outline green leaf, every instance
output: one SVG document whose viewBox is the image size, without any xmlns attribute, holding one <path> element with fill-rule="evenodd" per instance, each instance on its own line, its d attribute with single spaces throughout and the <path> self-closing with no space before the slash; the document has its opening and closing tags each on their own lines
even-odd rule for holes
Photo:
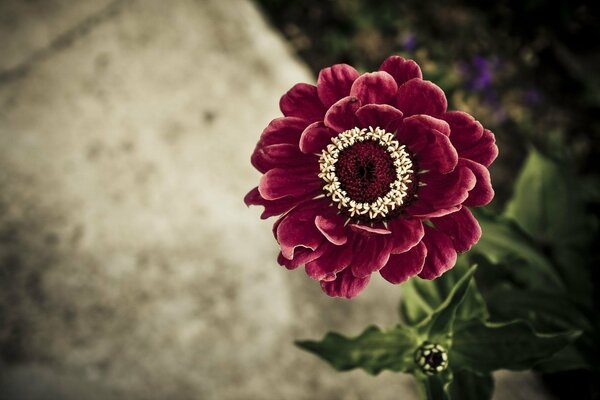
<svg viewBox="0 0 600 400">
<path fill-rule="evenodd" d="M 554 292 L 565 292 L 565 285 L 549 260 L 543 255 L 529 236 L 525 233 L 512 221 L 506 218 L 493 216 L 488 212 L 480 210 L 472 210 L 483 230 L 481 239 L 470 252 L 481 254 L 494 264 L 514 264 L 521 260 L 527 263 L 514 273 L 519 275 L 520 280 L 526 281 L 529 288 L 541 288 Z"/>
<path fill-rule="evenodd" d="M 498 369 L 522 370 L 527 369 L 549 358 L 572 342 L 581 334 L 578 330 L 555 334 L 544 334 L 538 333 L 527 323 L 521 320 L 504 323 L 491 323 L 474 320 L 469 323 L 465 323 L 458 326 L 454 333 L 453 345 L 449 353 L 450 367 L 456 370 L 466 369 L 479 373 L 491 372 Z"/>
<path fill-rule="evenodd" d="M 432 376 L 421 374 L 416 374 L 418 395 L 421 400 L 451 400 L 449 388 L 453 379 L 453 373 L 449 369 L 440 374 Z"/>
<path fill-rule="evenodd" d="M 420 322 L 428 317 L 431 313 L 437 309 L 448 296 L 456 284 L 468 271 L 467 260 L 463 257 L 461 257 L 454 268 L 435 280 L 411 279 L 402 286 L 403 299 L 400 303 L 400 313 L 403 320 L 410 325 L 416 325 Z M 470 284 L 464 299 L 457 311 L 455 318 L 465 320 L 476 318 L 486 319 L 488 315 L 484 301 L 478 290 L 475 282 L 473 280 Z"/>
<path fill-rule="evenodd" d="M 361 368 L 371 374 L 375 375 L 386 369 L 399 372 L 411 372 L 415 369 L 414 352 L 420 343 L 412 330 L 399 326 L 385 332 L 374 326 L 370 326 L 361 334 L 354 338 L 348 338 L 336 333 L 328 333 L 322 341 L 299 341 L 295 344 L 305 350 L 313 353 L 330 363 L 337 370 L 344 371 L 356 368 Z"/>
<path fill-rule="evenodd" d="M 463 275 L 454 286 L 445 300 L 429 317 L 421 321 L 416 327 L 417 331 L 422 335 L 423 339 L 448 347 L 452 337 L 453 327 L 456 316 L 457 310 L 464 299 L 472 281 L 476 267 L 474 266 Z"/>
<path fill-rule="evenodd" d="M 586 230 L 586 220 L 577 188 L 577 180 L 567 172 L 567 168 L 556 163 L 545 157 L 532 148 L 516 182 L 513 197 L 507 205 L 505 212 L 506 216 L 513 219 L 521 228 L 531 236 L 544 243 L 571 242 L 577 242 L 582 240 Z"/>
<path fill-rule="evenodd" d="M 451 383 L 449 386 L 449 390 L 450 399 L 455 400 L 491 400 L 494 389 L 494 380 L 491 374 L 476 374 L 466 370 L 455 372 Z"/>
</svg>

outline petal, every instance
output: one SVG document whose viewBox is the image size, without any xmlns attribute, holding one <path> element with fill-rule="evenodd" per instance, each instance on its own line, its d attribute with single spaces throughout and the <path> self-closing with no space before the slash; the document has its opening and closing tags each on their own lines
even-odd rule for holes
<svg viewBox="0 0 600 400">
<path fill-rule="evenodd" d="M 393 133 L 397 131 L 402 122 L 403 114 L 399 110 L 392 106 L 385 104 L 368 104 L 363 106 L 356 111 L 357 126 L 361 128 L 375 127 L 379 127 L 387 131 Z"/>
<path fill-rule="evenodd" d="M 336 274 L 348 267 L 352 260 L 352 249 L 348 246 L 337 246 L 329 244 L 322 245 L 328 249 L 320 257 L 306 264 L 305 272 L 313 279 L 323 281 L 331 281 L 336 279 Z"/>
<path fill-rule="evenodd" d="M 361 105 L 360 101 L 355 97 L 350 96 L 343 98 L 331 106 L 327 112 L 324 121 L 325 125 L 337 133 L 339 133 L 352 128 L 355 127 L 355 113 Z"/>
<path fill-rule="evenodd" d="M 392 232 L 392 245 L 391 254 L 397 254 L 404 253 L 419 243 L 424 235 L 424 228 L 421 220 L 417 219 L 396 218 L 392 220 L 388 221 L 388 227 Z"/>
<path fill-rule="evenodd" d="M 457 257 L 456 251 L 451 240 L 447 235 L 428 226 L 425 226 L 425 234 L 422 242 L 427 248 L 427 254 L 422 271 L 417 275 L 421 278 L 431 280 L 440 276 L 455 265 Z"/>
<path fill-rule="evenodd" d="M 427 185 L 419 188 L 417 194 L 419 199 L 427 202 L 436 208 L 447 208 L 462 204 L 467 198 L 470 190 L 474 188 L 476 184 L 476 178 L 473 172 L 467 167 L 463 165 L 457 165 L 454 171 L 448 174 L 441 174 L 434 171 L 421 175 L 421 181 Z"/>
<path fill-rule="evenodd" d="M 369 237 L 363 236 L 351 244 L 354 249 L 354 257 L 351 264 L 352 273 L 355 277 L 362 278 L 369 276 L 373 272 L 380 270 L 387 262 L 390 256 L 391 244 L 391 240 L 388 240 L 386 236 Z"/>
<path fill-rule="evenodd" d="M 271 121 L 267 127 L 263 131 L 257 145 L 257 148 L 274 144 L 279 144 L 284 143 L 295 144 L 299 143 L 300 136 L 308 124 L 305 120 L 295 117 L 281 117 Z"/>
<path fill-rule="evenodd" d="M 477 221 L 469 209 L 465 207 L 458 211 L 440 218 L 432 218 L 431 222 L 435 225 L 436 229 L 450 237 L 452 241 L 454 248 L 457 252 L 463 252 L 467 251 L 480 239 L 482 231 Z"/>
<path fill-rule="evenodd" d="M 370 279 L 370 275 L 363 278 L 357 278 L 353 276 L 349 268 L 347 268 L 338 274 L 335 280 L 331 281 L 321 281 L 321 288 L 326 294 L 332 297 L 344 297 L 349 299 L 358 295 L 367 285 Z"/>
<path fill-rule="evenodd" d="M 495 143 L 495 137 L 493 133 L 487 129 L 484 129 L 482 136 L 477 142 L 473 143 L 468 147 L 464 146 L 458 147 L 457 145 L 457 150 L 460 157 L 470 159 L 487 167 L 495 160 L 498 154 L 498 149 Z"/>
<path fill-rule="evenodd" d="M 346 243 L 348 239 L 344 225 L 345 221 L 345 218 L 338 214 L 328 212 L 316 216 L 315 221 L 316 226 L 329 242 L 338 246 Z M 333 207 L 330 207 L 330 209 L 337 210 Z"/>
<path fill-rule="evenodd" d="M 447 101 L 444 93 L 441 88 L 431 82 L 416 78 L 408 81 L 398 88 L 396 103 L 397 107 L 407 116 L 418 114 L 425 114 L 435 116 L 441 115 L 446 111 L 447 105 Z"/>
<path fill-rule="evenodd" d="M 257 186 L 244 197 L 244 201 L 246 205 L 257 205 L 264 206 L 264 210 L 261 215 L 261 219 L 265 219 L 274 216 L 282 214 L 288 211 L 298 204 L 311 198 L 317 195 L 320 192 L 309 193 L 305 196 L 295 197 L 285 197 L 274 200 L 267 200 L 262 197 Z"/>
<path fill-rule="evenodd" d="M 289 270 L 295 269 L 302 265 L 304 265 L 322 256 L 326 249 L 327 248 L 322 245 L 315 250 L 309 249 L 311 248 L 299 247 L 295 248 L 294 251 L 293 258 L 290 260 L 284 257 L 282 253 L 280 252 L 277 259 L 277 262 Z"/>
<path fill-rule="evenodd" d="M 414 78 L 422 79 L 422 73 L 418 64 L 414 61 L 405 59 L 399 56 L 390 56 L 382 63 L 379 69 L 380 71 L 384 71 L 390 74 L 395 80 L 398 86 L 404 84 L 405 82 Z"/>
<path fill-rule="evenodd" d="M 276 144 L 257 148 L 253 153 L 251 157 L 251 163 L 260 172 L 264 173 L 273 168 L 287 168 L 300 167 L 310 162 L 311 158 L 300 152 L 296 144 Z"/>
<path fill-rule="evenodd" d="M 322 69 L 319 74 L 317 84 L 317 89 L 318 95 L 323 105 L 328 108 L 340 99 L 349 95 L 353 82 L 359 77 L 359 73 L 352 67 L 346 64 L 337 64 L 330 67 Z"/>
<path fill-rule="evenodd" d="M 427 248 L 423 243 L 419 243 L 411 249 L 401 254 L 392 254 L 389 259 L 386 265 L 379 271 L 383 278 L 394 284 L 399 284 L 418 274 L 422 271 L 427 253 Z"/>
<path fill-rule="evenodd" d="M 349 226 L 353 231 L 371 236 L 374 235 L 387 235 L 391 234 L 391 231 L 387 229 L 383 226 L 379 227 L 373 227 L 362 224 L 349 224 Z"/>
<path fill-rule="evenodd" d="M 450 138 L 454 146 L 463 148 L 477 142 L 481 137 L 483 133 L 483 128 L 481 124 L 470 115 L 464 112 L 458 111 L 451 111 L 443 114 L 440 118 L 444 120 L 449 124 L 451 132 Z"/>
<path fill-rule="evenodd" d="M 318 163 L 314 163 L 316 164 L 299 168 L 291 168 L 287 169 L 279 168 L 275 168 L 268 171 L 261 177 L 258 188 L 260 194 L 264 199 L 273 200 L 288 196 L 292 196 L 299 197 L 320 190 L 322 182 L 318 177 Z"/>
<path fill-rule="evenodd" d="M 286 117 L 292 116 L 301 118 L 309 122 L 313 122 L 318 120 L 322 120 L 325 113 L 326 109 L 319 99 L 316 86 L 304 83 L 298 83 L 291 88 L 288 92 L 281 97 L 279 105 L 282 112 Z"/>
<path fill-rule="evenodd" d="M 331 143 L 331 139 L 338 134 L 327 127 L 326 127 L 322 121 L 318 121 L 308 126 L 302 133 L 299 144 L 301 152 L 308 153 L 320 153 L 327 145 Z"/>
<path fill-rule="evenodd" d="M 374 103 L 381 104 L 386 103 L 393 99 L 398 89 L 398 85 L 392 76 L 386 72 L 382 71 L 377 72 L 363 74 L 354 81 L 350 92 L 350 96 L 355 96 L 364 104 Z"/>
<path fill-rule="evenodd" d="M 404 124 L 397 136 L 400 142 L 406 145 L 413 154 L 420 170 L 430 170 L 442 173 L 447 173 L 451 171 L 456 167 L 458 160 L 458 154 L 456 150 L 452 145 L 448 136 L 440 132 L 449 131 L 447 122 L 431 117 L 423 115 L 415 115 L 404 120 Z"/>
<path fill-rule="evenodd" d="M 490 203 L 494 196 L 494 191 L 492 187 L 490 174 L 487 168 L 480 164 L 470 160 L 461 158 L 459 159 L 459 163 L 468 167 L 472 171 L 476 178 L 476 185 L 469 192 L 468 198 L 463 203 L 464 206 L 474 207 L 486 205 Z"/>
<path fill-rule="evenodd" d="M 294 257 L 294 250 L 299 247 L 315 250 L 324 241 L 324 237 L 314 224 L 314 218 L 319 206 L 325 203 L 319 200 L 302 203 L 281 218 L 277 223 L 275 227 L 277 241 L 280 245 L 283 257 L 292 260 Z"/>
</svg>

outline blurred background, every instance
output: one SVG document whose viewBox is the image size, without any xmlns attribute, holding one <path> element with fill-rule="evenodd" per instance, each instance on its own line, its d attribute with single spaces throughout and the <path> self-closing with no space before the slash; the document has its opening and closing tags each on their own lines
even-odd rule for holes
<svg viewBox="0 0 600 400">
<path fill-rule="evenodd" d="M 502 153 L 491 169 L 497 197 L 491 208 L 500 208 L 510 195 L 514 178 L 530 146 L 571 166 L 593 200 L 600 193 L 597 164 L 600 148 L 600 20 L 596 2 L 539 1 L 451 2 L 342 0 L 289 2 L 281 0 L 147 0 L 0 0 L 0 399 L 416 399 L 412 378 L 387 372 L 374 379 L 361 371 L 339 374 L 318 359 L 295 348 L 292 340 L 321 337 L 328 329 L 356 335 L 366 324 L 394 325 L 400 289 L 377 280 L 353 302 L 328 298 L 302 271 L 288 272 L 276 265 L 277 248 L 270 232 L 271 221 L 259 221 L 260 209 L 246 209 L 241 198 L 259 179 L 248 159 L 263 127 L 278 115 L 278 98 L 297 81 L 314 82 L 319 69 L 343 61 L 364 71 L 373 70 L 391 53 L 413 58 L 422 66 L 424 77 L 445 89 L 451 108 L 466 110 L 495 132 Z M 498 373 L 496 399 L 552 399 L 551 391 L 531 373 Z M 599 214 L 598 202 L 589 201 L 592 213 Z"/>
</svg>

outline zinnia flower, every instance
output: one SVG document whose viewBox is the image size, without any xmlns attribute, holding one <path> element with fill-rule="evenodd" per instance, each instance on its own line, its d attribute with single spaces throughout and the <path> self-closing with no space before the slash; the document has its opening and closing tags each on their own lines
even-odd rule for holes
<svg viewBox="0 0 600 400">
<path fill-rule="evenodd" d="M 251 157 L 252 165 L 263 174 L 258 186 L 245 195 L 246 205 L 264 205 L 263 218 L 281 215 L 272 228 L 281 250 L 277 261 L 290 270 L 305 265 L 306 274 L 319 281 L 324 292 L 331 296 L 354 297 L 367 286 L 371 274 L 378 271 L 389 283 L 398 284 L 414 276 L 426 279 L 434 279 L 453 267 L 458 253 L 469 250 L 480 238 L 481 229 L 468 207 L 482 206 L 490 202 L 494 195 L 487 166 L 498 156 L 494 135 L 467 113 L 448 110 L 444 92 L 433 83 L 423 80 L 420 68 L 414 61 L 392 56 L 385 60 L 378 71 L 361 75 L 351 66 L 342 63 L 321 70 L 316 86 L 304 83 L 295 84 L 280 100 L 280 108 L 284 116 L 274 120 L 265 128 Z"/>
</svg>

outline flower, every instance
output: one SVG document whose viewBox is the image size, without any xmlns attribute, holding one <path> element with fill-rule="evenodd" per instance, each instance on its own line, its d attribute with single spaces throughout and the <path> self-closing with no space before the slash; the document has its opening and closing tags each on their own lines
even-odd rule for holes
<svg viewBox="0 0 600 400">
<path fill-rule="evenodd" d="M 467 113 L 447 110 L 447 102 L 443 91 L 433 83 L 423 80 L 420 68 L 414 61 L 391 55 L 376 72 L 360 75 L 351 65 L 339 64 L 321 70 L 316 86 L 304 83 L 295 84 L 279 101 L 283 117 L 274 119 L 264 130 L 251 157 L 252 164 L 262 175 L 258 186 L 251 190 L 244 199 L 246 204 L 265 206 L 261 218 L 281 215 L 272 228 L 281 249 L 277 262 L 290 270 L 304 265 L 307 275 L 320 282 L 322 290 L 330 296 L 351 298 L 359 294 L 368 284 L 371 274 L 378 271 L 389 283 L 398 284 L 414 276 L 426 279 L 435 279 L 454 266 L 458 252 L 468 251 L 478 240 L 482 230 L 468 208 L 490 203 L 494 195 L 487 166 L 498 156 L 494 135 Z"/>
</svg>

